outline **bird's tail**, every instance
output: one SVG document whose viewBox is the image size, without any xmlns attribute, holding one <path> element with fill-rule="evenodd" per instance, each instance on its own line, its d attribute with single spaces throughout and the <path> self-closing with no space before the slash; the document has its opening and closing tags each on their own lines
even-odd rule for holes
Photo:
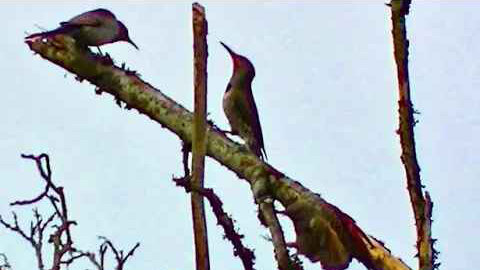
<svg viewBox="0 0 480 270">
<path fill-rule="evenodd" d="M 32 34 L 26 37 L 25 36 L 25 41 L 28 41 L 33 42 L 39 39 L 49 38 L 54 36 L 59 33 L 56 31 L 58 30 L 52 30 L 54 31 L 50 31 L 37 33 Z"/>
<path fill-rule="evenodd" d="M 33 42 L 39 39 L 50 38 L 56 35 L 63 34 L 65 34 L 72 30 L 72 27 L 68 26 L 69 27 L 63 26 L 54 30 L 43 32 L 35 33 L 25 37 L 25 41 L 28 41 Z"/>
<path fill-rule="evenodd" d="M 253 153 L 261 159 L 265 161 L 267 160 L 267 155 L 264 146 L 261 144 L 255 139 L 248 141 L 248 146 L 251 151 L 253 151 Z"/>
</svg>

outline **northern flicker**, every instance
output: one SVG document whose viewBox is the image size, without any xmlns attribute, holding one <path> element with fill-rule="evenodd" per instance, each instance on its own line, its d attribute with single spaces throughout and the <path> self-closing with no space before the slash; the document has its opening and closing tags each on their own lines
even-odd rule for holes
<svg viewBox="0 0 480 270">
<path fill-rule="evenodd" d="M 236 53 L 225 44 L 220 42 L 230 54 L 233 62 L 233 72 L 223 97 L 223 108 L 227 118 L 231 127 L 231 133 L 235 135 L 239 135 L 246 143 L 249 149 L 256 155 L 262 159 L 266 159 L 267 157 L 265 150 L 262 132 L 257 109 L 252 92 L 251 84 L 255 75 L 255 69 L 251 62 L 245 57 Z"/>
</svg>

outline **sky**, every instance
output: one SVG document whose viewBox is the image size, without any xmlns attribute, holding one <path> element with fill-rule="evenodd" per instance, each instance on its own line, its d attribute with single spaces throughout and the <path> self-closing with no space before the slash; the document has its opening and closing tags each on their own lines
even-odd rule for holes
<svg viewBox="0 0 480 270">
<path fill-rule="evenodd" d="M 79 224 L 72 229 L 76 245 L 86 250 L 97 250 L 99 235 L 109 237 L 119 248 L 130 249 L 137 241 L 142 244 L 128 264 L 126 269 L 195 269 L 189 196 L 171 181 L 172 176 L 182 176 L 180 142 L 177 136 L 135 111 L 120 109 L 109 94 L 95 95 L 94 86 L 76 81 L 73 75 L 32 53 L 22 41 L 27 34 L 54 28 L 61 22 L 88 10 L 107 8 L 128 26 L 131 39 L 140 47 L 139 51 L 126 43 L 104 45 L 102 50 L 141 74 L 142 78 L 187 108 L 193 108 L 191 2 L 114 2 L 80 1 L 68 3 L 0 2 L 0 17 L 5 21 L 0 48 L 2 91 L 0 142 L 0 214 L 10 220 L 10 211 L 15 210 L 26 227 L 31 217 L 30 207 L 12 208 L 7 205 L 14 200 L 32 198 L 42 191 L 43 186 L 33 163 L 20 158 L 20 154 L 50 154 L 54 183 L 64 186 L 71 217 Z M 405 175 L 400 159 L 399 137 L 394 133 L 398 125 L 396 69 L 393 58 L 390 13 L 383 1 L 369 1 L 265 2 L 203 2 L 209 25 L 208 93 L 209 119 L 224 129 L 229 129 L 221 104 L 224 90 L 232 71 L 231 59 L 218 42 L 223 41 L 238 53 L 248 57 L 257 69 L 253 89 L 260 117 L 269 163 L 351 215 L 365 232 L 382 240 L 391 252 L 416 269 L 414 220 L 406 188 Z M 480 3 L 472 1 L 414 1 L 406 23 L 410 45 L 410 75 L 413 104 L 418 113 L 415 134 L 422 179 L 433 200 L 433 237 L 438 239 L 436 246 L 443 269 L 465 270 L 480 264 L 475 228 L 479 227 L 480 126 L 479 56 Z M 225 210 L 232 215 L 248 246 L 255 249 L 257 269 L 275 269 L 271 243 L 263 238 L 269 234 L 259 223 L 249 186 L 215 161 L 206 159 L 206 186 L 214 189 L 224 202 Z M 212 269 L 242 269 L 240 261 L 233 256 L 230 243 L 226 242 L 207 205 L 207 217 Z M 0 228 L 0 252 L 6 253 L 14 269 L 32 269 L 36 267 L 33 249 L 17 235 Z M 288 241 L 294 241 L 294 232 L 288 220 L 283 220 Z M 51 210 L 45 204 L 38 207 L 46 216 Z M 85 269 L 89 264 L 80 263 L 69 269 Z M 305 261 L 305 270 L 321 268 Z M 355 261 L 349 269 L 365 269 Z"/>
</svg>

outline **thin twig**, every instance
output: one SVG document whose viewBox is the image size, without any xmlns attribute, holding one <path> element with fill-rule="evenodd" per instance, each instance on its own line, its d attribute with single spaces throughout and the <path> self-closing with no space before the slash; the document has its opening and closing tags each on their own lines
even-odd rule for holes
<svg viewBox="0 0 480 270">
<path fill-rule="evenodd" d="M 10 204 L 20 206 L 34 204 L 44 199 L 48 200 L 54 209 L 54 213 L 44 220 L 36 208 L 32 210 L 34 219 L 30 223 L 30 229 L 28 234 L 20 227 L 16 213 L 12 212 L 13 218 L 13 222 L 8 224 L 0 215 L 0 223 L 6 228 L 19 234 L 25 239 L 34 247 L 38 263 L 38 269 L 44 270 L 44 266 L 42 253 L 42 249 L 44 234 L 48 226 L 58 217 L 60 224 L 51 226 L 54 230 L 50 236 L 49 241 L 53 246 L 53 261 L 52 266 L 48 269 L 55 270 L 60 270 L 62 265 L 69 266 L 75 261 L 81 258 L 88 258 L 93 265 L 99 270 L 105 270 L 105 258 L 108 248 L 110 248 L 117 262 L 116 270 L 122 270 L 126 261 L 132 256 L 140 244 L 138 242 L 125 256 L 122 250 L 117 250 L 111 242 L 111 241 L 103 237 L 103 242 L 100 246 L 98 251 L 99 261 L 97 261 L 96 254 L 91 252 L 84 252 L 74 247 L 72 238 L 70 232 L 71 225 L 76 225 L 75 221 L 69 220 L 67 204 L 63 187 L 55 185 L 52 181 L 52 172 L 48 154 L 42 154 L 38 156 L 30 155 L 22 155 L 22 158 L 30 159 L 35 161 L 41 177 L 45 182 L 45 187 L 44 191 L 33 199 L 27 200 L 20 200 Z"/>
<path fill-rule="evenodd" d="M 44 223 L 43 222 L 40 215 L 38 211 L 34 210 L 34 216 L 36 220 L 35 225 L 31 222 L 29 235 L 21 228 L 18 222 L 18 218 L 16 213 L 12 211 L 13 221 L 13 225 L 7 222 L 0 216 L 0 223 L 6 228 L 21 235 L 28 242 L 29 242 L 34 249 L 37 260 L 37 265 L 39 270 L 44 270 L 44 265 L 42 253 L 43 237 L 44 231 L 47 225 L 47 224 L 51 222 L 52 216 Z"/>
<path fill-rule="evenodd" d="M 8 260 L 8 258 L 5 253 L 0 253 L 0 257 L 1 257 L 3 262 L 1 263 L 0 264 L 0 269 L 3 270 L 11 269 L 11 266 Z"/>
<path fill-rule="evenodd" d="M 47 196 L 48 191 L 52 187 L 51 183 L 51 171 L 49 157 L 44 152 L 37 157 L 33 155 L 28 155 L 22 154 L 21 157 L 27 159 L 31 159 L 35 161 L 38 170 L 42 178 L 46 183 L 46 185 L 44 191 L 40 194 L 32 199 L 28 200 L 15 201 L 15 202 L 10 203 L 11 206 L 18 205 L 24 205 L 33 204 L 39 201 L 44 197 Z M 42 165 L 42 159 L 46 159 L 45 160 L 47 171 L 45 171 Z"/>
<path fill-rule="evenodd" d="M 260 202 L 258 202 L 260 211 L 262 218 L 269 230 L 272 237 L 272 241 L 274 248 L 274 252 L 276 260 L 278 265 L 278 269 L 282 270 L 303 269 L 301 265 L 292 261 L 288 250 L 281 225 L 277 217 L 276 213 L 274 209 L 273 200 L 269 198 L 265 198 Z"/>
<path fill-rule="evenodd" d="M 234 256 L 238 256 L 241 260 L 245 270 L 255 270 L 254 266 L 255 256 L 253 251 L 247 247 L 242 243 L 243 235 L 239 234 L 235 228 L 234 224 L 234 220 L 225 212 L 223 208 L 223 204 L 220 198 L 216 195 L 212 189 L 206 188 L 198 188 L 192 187 L 191 183 L 188 178 L 173 178 L 173 181 L 179 186 L 184 187 L 187 192 L 194 191 L 205 197 L 208 201 L 217 220 L 217 224 L 223 228 L 225 234 L 225 238 L 231 242 L 234 248 Z"/>
<path fill-rule="evenodd" d="M 104 240 L 103 246 L 104 245 L 110 247 L 110 250 L 114 253 L 117 264 L 115 268 L 117 270 L 123 270 L 125 264 L 129 257 L 133 256 L 133 255 L 135 251 L 140 245 L 141 244 L 137 242 L 135 246 L 125 255 L 124 256 L 123 250 L 117 250 L 111 241 L 105 237 L 101 236 L 99 238 Z M 101 248 L 100 252 L 101 254 L 105 254 L 106 249 L 104 249 L 103 253 Z M 103 266 L 103 260 L 102 261 L 102 268 Z M 103 255 L 101 257 L 103 258 Z"/>
<path fill-rule="evenodd" d="M 56 211 L 44 222 L 38 210 L 34 209 L 34 221 L 30 225 L 30 236 L 26 235 L 19 226 L 16 214 L 14 212 L 14 226 L 8 224 L 2 220 L 0 220 L 4 226 L 18 233 L 24 238 L 31 243 L 35 250 L 39 269 L 44 269 L 44 265 L 42 251 L 44 233 L 49 223 L 53 221 L 55 217 L 59 218 L 62 223 L 58 226 L 53 226 L 57 228 L 50 236 L 49 242 L 53 244 L 54 248 L 53 261 L 51 269 L 59 269 L 64 255 L 68 252 L 74 251 L 73 247 L 73 243 L 70 232 L 70 226 L 77 223 L 68 219 L 68 211 L 64 193 L 63 187 L 55 185 L 52 181 L 52 171 L 49 156 L 44 153 L 37 156 L 21 154 L 21 158 L 34 160 L 41 178 L 45 181 L 45 186 L 44 191 L 32 199 L 28 200 L 21 200 L 11 203 L 12 206 L 21 206 L 34 204 L 45 198 L 49 200 Z M 61 236 L 65 233 L 66 237 L 66 241 L 64 244 Z M 55 194 L 53 195 L 49 194 L 52 189 Z M 74 261 L 70 258 L 69 262 Z M 57 205 L 58 202 L 61 206 Z"/>
</svg>

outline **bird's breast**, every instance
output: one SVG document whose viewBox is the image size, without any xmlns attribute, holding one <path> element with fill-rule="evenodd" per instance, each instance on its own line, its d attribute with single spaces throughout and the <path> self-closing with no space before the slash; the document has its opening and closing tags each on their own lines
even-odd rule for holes
<svg viewBox="0 0 480 270">
<path fill-rule="evenodd" d="M 223 96 L 223 106 L 224 110 L 230 110 L 233 105 L 233 94 L 234 94 L 232 90 L 228 88 L 227 89 Z"/>
</svg>

